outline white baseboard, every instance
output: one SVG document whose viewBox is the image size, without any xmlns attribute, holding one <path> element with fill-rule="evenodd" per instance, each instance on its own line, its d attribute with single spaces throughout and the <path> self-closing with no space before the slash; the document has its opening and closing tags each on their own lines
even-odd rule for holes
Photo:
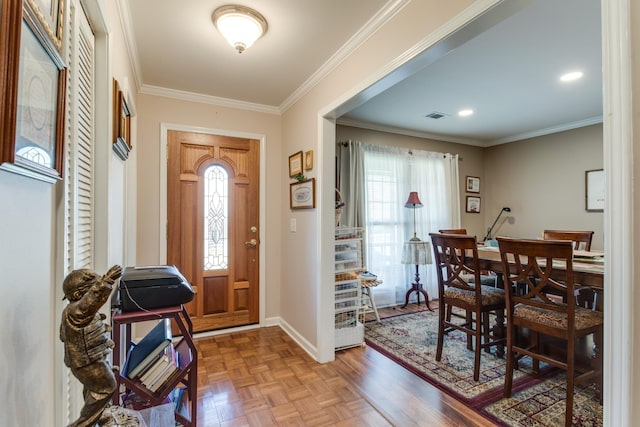
<svg viewBox="0 0 640 427">
<path fill-rule="evenodd" d="M 308 353 L 310 357 L 317 361 L 318 359 L 317 347 L 314 346 L 310 343 L 289 324 L 281 318 L 278 318 L 278 325 L 299 345 Z"/>
<path fill-rule="evenodd" d="M 318 361 L 317 352 L 317 348 L 310 343 L 288 323 L 279 317 L 272 317 L 270 318 L 266 318 L 263 324 L 256 324 L 223 329 L 212 331 L 198 333 L 194 334 L 194 339 L 204 338 L 226 334 L 251 330 L 263 327 L 269 327 L 278 326 L 309 354 L 314 360 Z"/>
</svg>

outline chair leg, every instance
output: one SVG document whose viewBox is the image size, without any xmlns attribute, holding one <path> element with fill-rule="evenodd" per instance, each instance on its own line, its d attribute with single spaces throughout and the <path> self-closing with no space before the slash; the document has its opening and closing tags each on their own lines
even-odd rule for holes
<svg viewBox="0 0 640 427">
<path fill-rule="evenodd" d="M 476 311 L 476 323 L 474 333 L 475 342 L 474 357 L 474 381 L 479 381 L 480 361 L 481 355 L 483 334 L 484 314 Z"/>
<path fill-rule="evenodd" d="M 482 313 L 482 333 L 485 345 L 486 344 L 490 343 L 489 324 L 489 320 L 490 322 L 489 316 L 490 312 L 486 312 Z M 488 344 L 484 349 L 485 353 L 490 353 L 490 345 L 489 347 Z"/>
<path fill-rule="evenodd" d="M 602 332 L 595 332 L 593 335 L 593 352 L 591 362 L 591 368 L 599 373 L 596 377 L 596 385 L 599 402 L 601 405 L 603 402 L 603 368 L 602 351 L 601 353 L 602 345 Z"/>
<path fill-rule="evenodd" d="M 504 310 L 499 309 L 495 311 L 496 317 L 496 321 L 493 327 L 493 335 L 494 339 L 500 339 L 505 338 L 506 334 L 504 319 Z M 501 343 L 496 345 L 496 355 L 500 358 L 504 357 L 504 345 L 505 344 Z"/>
<path fill-rule="evenodd" d="M 473 327 L 473 318 L 472 311 L 471 313 L 468 309 L 466 312 L 466 324 L 467 328 L 472 329 Z M 467 334 L 467 349 L 469 350 L 473 350 L 473 338 L 471 334 Z"/>
<path fill-rule="evenodd" d="M 531 343 L 535 348 L 535 352 L 539 354 L 540 352 L 540 345 L 539 336 L 537 332 L 532 331 L 530 336 L 532 341 Z M 539 375 L 539 371 L 540 361 L 537 359 L 533 358 L 532 363 L 532 370 L 535 375 Z"/>
<path fill-rule="evenodd" d="M 380 319 L 376 304 L 373 295 L 372 289 L 369 287 L 363 287 L 363 291 L 366 295 L 366 299 L 368 297 L 369 305 L 373 311 L 375 316 L 378 323 L 380 322 Z"/>
<path fill-rule="evenodd" d="M 514 356 L 513 348 L 515 331 L 515 327 L 507 326 L 507 348 L 506 359 L 505 376 L 505 380 L 503 394 L 504 397 L 507 398 L 511 397 L 512 391 L 513 376 L 514 364 Z"/>
<path fill-rule="evenodd" d="M 445 304 L 441 296 L 439 299 L 439 309 L 438 336 L 437 340 L 436 361 L 440 361 L 441 360 L 443 345 L 444 336 L 445 312 L 447 309 L 450 310 L 450 306 L 447 305 L 445 309 Z"/>
<path fill-rule="evenodd" d="M 567 379 L 566 390 L 566 402 L 565 425 L 566 427 L 570 427 L 572 424 L 572 419 L 574 395 L 575 362 L 575 339 L 574 342 L 568 342 L 567 351 L 567 370 L 566 375 Z"/>
</svg>

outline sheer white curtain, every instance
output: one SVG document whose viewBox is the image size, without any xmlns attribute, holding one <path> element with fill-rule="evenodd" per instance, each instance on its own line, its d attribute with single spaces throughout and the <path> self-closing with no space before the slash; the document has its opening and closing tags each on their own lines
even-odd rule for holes
<svg viewBox="0 0 640 427">
<path fill-rule="evenodd" d="M 374 290 L 377 304 L 381 306 L 403 303 L 406 293 L 415 277 L 415 266 L 401 264 L 403 243 L 413 236 L 414 211 L 404 206 L 410 192 L 416 190 L 424 207 L 416 209 L 415 215 L 417 236 L 424 241 L 430 241 L 428 234 L 442 228 L 459 227 L 460 206 L 458 192 L 457 156 L 431 152 L 390 147 L 361 144 L 363 165 L 362 174 L 364 193 L 364 223 L 367 239 L 367 268 L 384 282 Z M 421 281 L 431 298 L 437 297 L 437 285 L 434 266 L 419 266 Z M 412 300 L 417 296 L 413 292 Z"/>
</svg>

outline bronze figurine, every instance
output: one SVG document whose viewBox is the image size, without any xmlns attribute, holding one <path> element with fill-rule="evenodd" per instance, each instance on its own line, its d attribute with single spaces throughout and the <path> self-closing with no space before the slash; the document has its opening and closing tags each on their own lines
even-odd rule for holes
<svg viewBox="0 0 640 427">
<path fill-rule="evenodd" d="M 108 359 L 114 344 L 110 337 L 111 326 L 104 322 L 106 315 L 97 312 L 109 298 L 115 282 L 122 274 L 121 266 L 115 265 L 102 277 L 87 269 L 74 270 L 63 280 L 63 291 L 69 303 L 63 311 L 60 327 L 60 338 L 64 345 L 64 363 L 83 385 L 84 405 L 77 420 L 68 427 L 87 427 L 97 424 L 102 425 L 109 420 L 101 420 L 103 413 L 117 388 L 115 376 Z"/>
</svg>

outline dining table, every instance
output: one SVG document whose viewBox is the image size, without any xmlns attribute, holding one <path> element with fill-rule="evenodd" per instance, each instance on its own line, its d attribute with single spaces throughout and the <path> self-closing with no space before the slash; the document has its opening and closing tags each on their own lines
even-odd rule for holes
<svg viewBox="0 0 640 427">
<path fill-rule="evenodd" d="M 589 288 L 600 293 L 604 290 L 604 252 L 594 251 L 573 250 L 573 275 L 576 288 Z M 499 247 L 479 245 L 478 250 L 479 265 L 481 270 L 488 270 L 502 276 L 503 268 Z M 552 274 L 553 278 L 561 281 L 566 279 L 566 266 L 563 262 L 554 263 Z"/>
</svg>

